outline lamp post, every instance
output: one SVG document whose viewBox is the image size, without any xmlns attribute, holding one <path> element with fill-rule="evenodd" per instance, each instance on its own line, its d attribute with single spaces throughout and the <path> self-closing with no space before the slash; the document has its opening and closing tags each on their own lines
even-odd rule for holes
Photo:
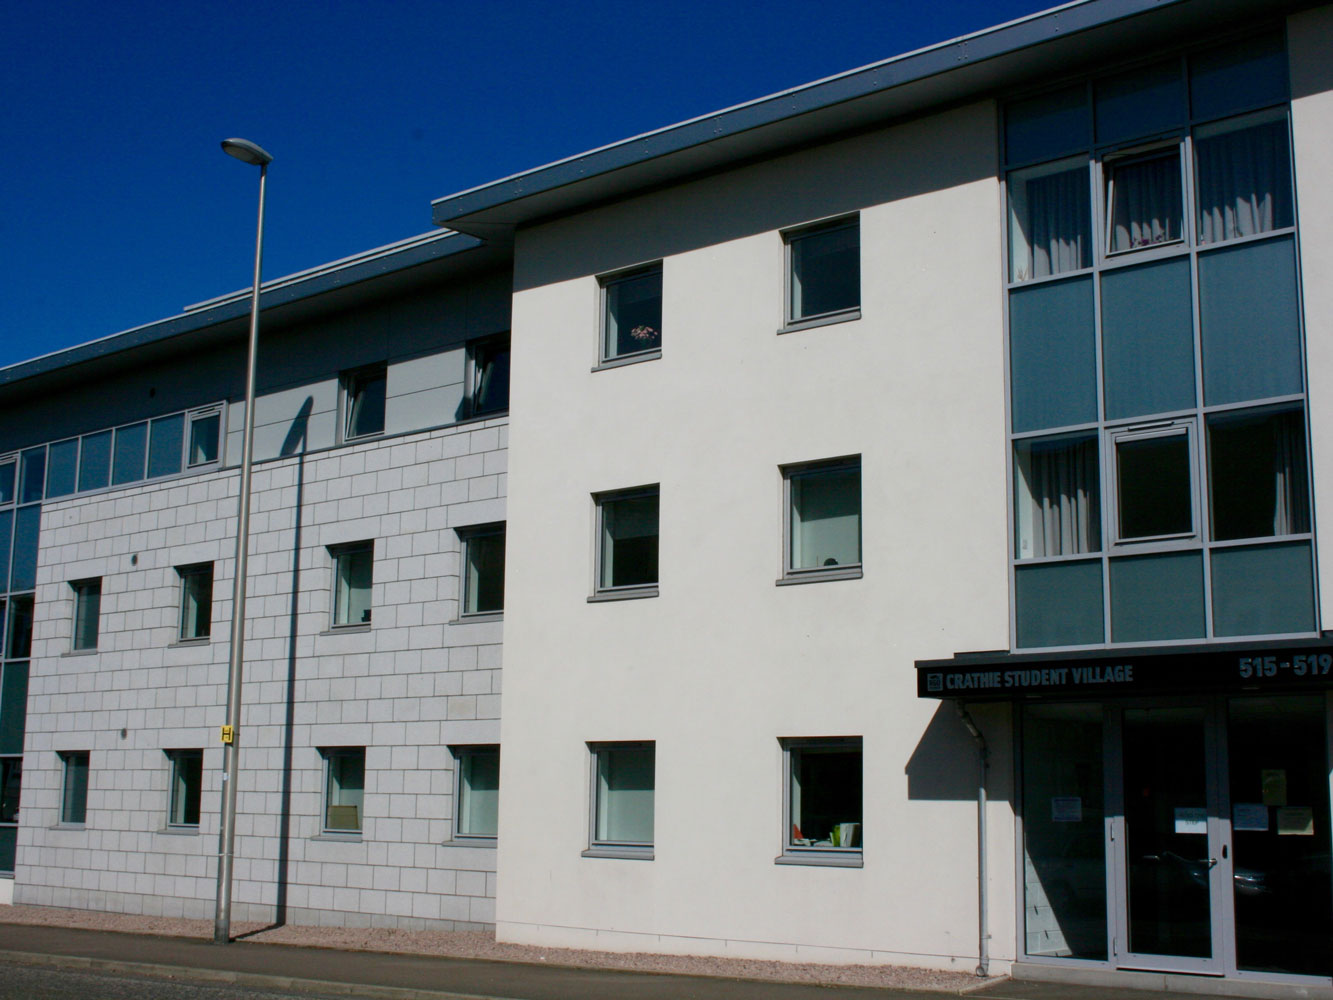
<svg viewBox="0 0 1333 1000">
<path fill-rule="evenodd" d="M 222 149 L 230 156 L 260 168 L 258 216 L 247 362 L 244 423 L 230 642 L 227 706 L 222 735 L 224 759 L 214 944 L 228 944 L 230 936 L 241 703 L 251 488 L 256 360 L 259 318 L 260 281 L 263 249 L 266 171 L 273 157 L 258 145 L 243 139 L 233 138 L 221 142 Z"/>
</svg>

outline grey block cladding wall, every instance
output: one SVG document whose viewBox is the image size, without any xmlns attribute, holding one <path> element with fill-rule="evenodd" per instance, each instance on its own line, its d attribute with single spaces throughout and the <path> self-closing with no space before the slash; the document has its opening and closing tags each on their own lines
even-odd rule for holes
<svg viewBox="0 0 1333 1000">
<path fill-rule="evenodd" d="M 459 527 L 505 520 L 507 422 L 502 416 L 265 462 L 255 469 L 234 899 L 234 919 L 272 921 L 281 903 L 290 922 L 356 926 L 474 928 L 494 923 L 494 848 L 452 843 L 453 745 L 499 744 L 501 621 L 459 622 Z M 225 470 L 49 503 L 43 509 L 15 902 L 192 917 L 211 917 L 214 908 L 221 753 L 236 522 L 237 471 Z M 321 838 L 323 762 L 319 747 L 365 747 L 364 820 L 360 840 Z M 363 630 L 331 631 L 333 569 L 329 546 L 373 539 L 372 625 Z M 204 748 L 202 808 L 197 833 L 168 830 L 168 749 Z M 175 567 L 210 562 L 215 566 L 212 638 L 199 644 L 177 641 L 181 583 Z M 81 829 L 60 825 L 61 751 L 90 752 L 86 823 Z M 102 578 L 98 650 L 72 653 L 73 580 Z"/>
</svg>

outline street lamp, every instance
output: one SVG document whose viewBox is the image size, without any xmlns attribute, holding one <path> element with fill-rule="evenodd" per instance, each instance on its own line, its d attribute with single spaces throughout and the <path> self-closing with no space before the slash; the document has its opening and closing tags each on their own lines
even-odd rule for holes
<svg viewBox="0 0 1333 1000">
<path fill-rule="evenodd" d="M 256 359 L 259 318 L 259 302 L 264 229 L 265 186 L 267 166 L 273 158 L 263 148 L 247 140 L 232 137 L 220 143 L 227 155 L 260 168 L 258 217 L 247 363 L 244 422 L 230 645 L 227 705 L 222 735 L 224 757 L 217 894 L 214 936 L 214 944 L 229 944 L 230 934 L 239 748 L 246 588 L 251 491 Z"/>
</svg>

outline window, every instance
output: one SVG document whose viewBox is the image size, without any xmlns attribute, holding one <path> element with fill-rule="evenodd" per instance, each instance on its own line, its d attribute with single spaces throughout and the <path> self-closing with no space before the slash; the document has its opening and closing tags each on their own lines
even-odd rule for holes
<svg viewBox="0 0 1333 1000">
<path fill-rule="evenodd" d="M 845 459 L 788 467 L 783 470 L 786 499 L 785 507 L 787 519 L 785 573 L 782 583 L 805 582 L 820 579 L 861 577 L 861 473 L 860 456 Z"/>
<path fill-rule="evenodd" d="M 1115 474 L 1116 512 L 1115 525 L 1117 538 L 1121 543 L 1186 536 L 1195 533 L 1193 470 L 1194 465 L 1193 426 L 1191 422 L 1178 421 L 1143 429 L 1133 428 L 1112 432 L 1111 436 Z"/>
<path fill-rule="evenodd" d="M 505 524 L 492 525 L 458 530 L 462 546 L 462 615 L 498 614 L 504 610 Z"/>
<path fill-rule="evenodd" d="M 22 758 L 17 756 L 0 757 L 0 824 L 16 824 L 19 820 L 22 777 Z M 8 870 L 12 870 L 12 853 L 9 859 L 10 863 Z"/>
<path fill-rule="evenodd" d="M 652 859 L 654 825 L 655 747 L 654 742 L 589 744 L 592 760 L 592 808 L 590 848 L 584 855 Z"/>
<path fill-rule="evenodd" d="M 360 834 L 363 827 L 363 812 L 365 757 L 365 748 L 331 748 L 321 750 L 325 764 L 325 787 L 322 832 L 337 834 Z"/>
<path fill-rule="evenodd" d="M 594 498 L 597 512 L 598 554 L 596 598 L 656 596 L 658 580 L 659 516 L 659 487 L 655 485 L 634 490 L 599 495 Z"/>
<path fill-rule="evenodd" d="M 1110 158 L 1105 162 L 1108 253 L 1116 253 L 1181 241 L 1183 210 L 1179 147 L 1173 146 L 1138 155 Z"/>
<path fill-rule="evenodd" d="M 200 806 L 202 794 L 202 769 L 203 751 L 199 749 L 166 750 L 170 766 L 170 787 L 168 813 L 168 826 L 174 828 L 198 828 L 200 821 Z"/>
<path fill-rule="evenodd" d="M 655 265 L 602 278 L 602 340 L 601 359 L 603 363 L 636 356 L 659 356 L 661 347 L 663 274 L 661 263 Z"/>
<path fill-rule="evenodd" d="M 1228 411 L 1209 419 L 1208 428 L 1212 537 L 1218 541 L 1309 533 L 1310 529 L 1310 502 L 1303 414 L 1302 410 Z"/>
<path fill-rule="evenodd" d="M 383 365 L 373 368 L 346 374 L 343 379 L 345 396 L 343 438 L 348 441 L 364 437 L 382 434 L 385 426 L 385 410 L 387 379 L 387 371 Z"/>
<path fill-rule="evenodd" d="M 333 626 L 344 626 L 370 623 L 373 567 L 373 542 L 366 541 L 329 549 L 334 562 L 334 581 Z"/>
<path fill-rule="evenodd" d="M 44 445 L 23 452 L 20 457 L 20 490 L 19 503 L 24 504 L 39 502 L 43 499 L 44 492 L 46 461 L 46 448 Z"/>
<path fill-rule="evenodd" d="M 193 467 L 218 461 L 221 424 L 221 413 L 216 411 L 191 414 L 189 435 L 188 466 Z"/>
<path fill-rule="evenodd" d="M 1011 264 L 1011 280 L 1016 282 L 1045 277 L 1090 266 L 1092 249 L 1088 167 L 1086 158 L 1073 158 L 1014 172 L 1009 177 Z"/>
<path fill-rule="evenodd" d="M 209 638 L 211 631 L 213 576 L 213 563 L 176 568 L 181 582 L 181 599 L 179 629 L 178 637 L 182 640 Z"/>
<path fill-rule="evenodd" d="M 34 600 L 32 596 L 18 595 L 10 598 L 8 619 L 4 645 L 4 656 L 8 659 L 27 659 L 31 653 Z M 3 603 L 0 601 L 0 611 L 3 611 Z"/>
<path fill-rule="evenodd" d="M 10 457 L 0 462 L 0 506 L 13 503 L 15 496 L 16 474 L 16 461 Z"/>
<path fill-rule="evenodd" d="M 509 406 L 510 354 L 510 338 L 509 333 L 474 342 L 469 349 L 471 369 L 470 384 L 470 395 L 473 417 L 504 412 Z"/>
<path fill-rule="evenodd" d="M 67 751 L 59 754 L 62 764 L 62 785 L 60 815 L 59 823 L 64 824 L 84 824 L 86 820 L 89 767 L 89 751 Z"/>
<path fill-rule="evenodd" d="M 77 651 L 97 649 L 101 594 L 102 587 L 100 578 L 70 583 L 74 596 L 74 615 L 72 648 Z"/>
<path fill-rule="evenodd" d="M 1022 439 L 1015 442 L 1015 511 L 1016 555 L 1021 559 L 1068 555 L 1101 551 L 1100 493 L 1097 444 L 1095 436 L 1074 435 L 1041 439 Z"/>
<path fill-rule="evenodd" d="M 859 218 L 854 217 L 794 230 L 783 234 L 786 246 L 788 295 L 786 323 L 793 324 L 822 319 L 856 318 L 860 305 Z"/>
<path fill-rule="evenodd" d="M 459 746 L 450 748 L 456 761 L 455 780 L 455 813 L 454 836 L 459 839 L 477 838 L 494 842 L 498 827 L 498 810 L 500 747 L 493 745 Z"/>
<path fill-rule="evenodd" d="M 860 866 L 862 855 L 862 742 L 860 736 L 811 739 L 788 739 L 782 741 L 787 779 L 785 816 L 784 855 L 777 860 L 782 863 L 806 863 Z"/>
</svg>

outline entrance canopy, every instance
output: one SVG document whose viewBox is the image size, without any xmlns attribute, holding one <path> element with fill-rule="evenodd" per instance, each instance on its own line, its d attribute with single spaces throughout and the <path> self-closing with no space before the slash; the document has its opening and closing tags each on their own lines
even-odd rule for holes
<svg viewBox="0 0 1333 1000">
<path fill-rule="evenodd" d="M 964 653 L 945 660 L 924 660 L 916 662 L 918 698 L 998 701 L 1056 696 L 1096 697 L 1218 693 L 1270 693 L 1333 688 L 1333 635 L 1315 639 L 1178 646 L 1139 647 L 1060 653 L 1010 654 L 1006 652 Z"/>
</svg>

